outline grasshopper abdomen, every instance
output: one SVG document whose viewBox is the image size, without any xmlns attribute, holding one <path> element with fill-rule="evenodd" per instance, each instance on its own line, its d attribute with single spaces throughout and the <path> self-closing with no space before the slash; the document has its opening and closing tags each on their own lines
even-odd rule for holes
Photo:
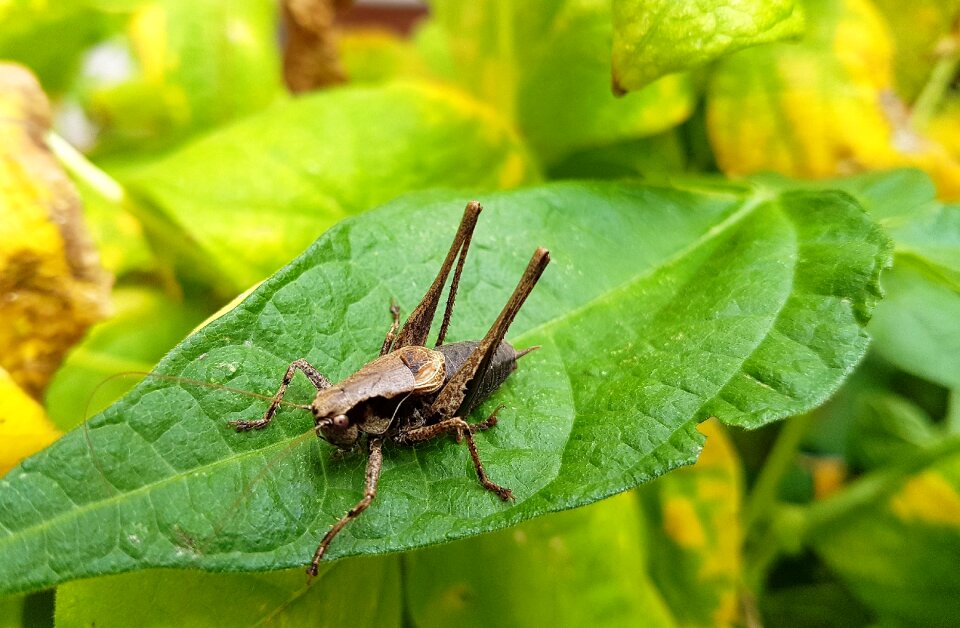
<svg viewBox="0 0 960 628">
<path fill-rule="evenodd" d="M 523 353 L 516 351 L 513 346 L 506 342 L 501 342 L 497 349 L 493 354 L 487 367 L 479 372 L 479 382 L 475 383 L 474 393 L 465 399 L 458 412 L 460 416 L 466 417 L 476 407 L 489 397 L 517 368 L 517 360 Z M 465 341 L 440 346 L 435 349 L 444 354 L 445 362 L 445 378 L 448 382 L 463 365 L 469 357 L 479 345 L 481 341 Z"/>
</svg>

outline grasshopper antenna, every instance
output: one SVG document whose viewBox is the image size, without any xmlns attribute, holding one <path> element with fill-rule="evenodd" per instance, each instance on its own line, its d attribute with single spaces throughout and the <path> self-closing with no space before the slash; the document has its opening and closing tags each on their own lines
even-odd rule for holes
<svg viewBox="0 0 960 628">
<path fill-rule="evenodd" d="M 243 396 L 272 402 L 274 397 L 224 385 L 180 376 L 173 376 L 143 371 L 127 371 L 110 375 L 98 383 L 89 396 L 84 411 L 84 416 L 87 416 L 92 401 L 101 388 L 113 381 L 125 377 L 136 377 L 156 379 L 162 381 L 187 384 L 217 390 L 223 390 Z M 281 405 L 292 407 L 304 410 L 309 410 L 311 406 L 287 401 L 280 401 Z"/>
</svg>

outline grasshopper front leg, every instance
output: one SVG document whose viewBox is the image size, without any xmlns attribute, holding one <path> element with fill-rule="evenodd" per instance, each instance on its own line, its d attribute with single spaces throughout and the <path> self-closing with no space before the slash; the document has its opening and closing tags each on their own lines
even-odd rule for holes
<svg viewBox="0 0 960 628">
<path fill-rule="evenodd" d="M 301 358 L 290 364 L 284 376 L 280 387 L 263 417 L 258 420 L 249 421 L 243 420 L 229 421 L 228 423 L 239 432 L 255 429 L 262 429 L 270 423 L 279 407 L 286 390 L 297 370 L 302 371 L 319 391 L 328 388 L 332 385 L 327 378 L 305 360 Z"/>
<path fill-rule="evenodd" d="M 321 541 L 307 570 L 308 575 L 312 577 L 317 575 L 319 564 L 333 538 L 351 521 L 360 515 L 372 502 L 376 495 L 383 460 L 382 447 L 382 438 L 372 438 L 369 442 L 369 455 L 365 475 L 365 485 L 363 498 L 331 527 Z"/>
</svg>

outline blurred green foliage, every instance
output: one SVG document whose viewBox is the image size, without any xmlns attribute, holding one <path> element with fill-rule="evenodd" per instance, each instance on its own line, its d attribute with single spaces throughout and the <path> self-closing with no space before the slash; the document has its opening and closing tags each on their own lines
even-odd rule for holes
<svg viewBox="0 0 960 628">
<path fill-rule="evenodd" d="M 152 570 L 67 582 L 56 589 L 56 623 L 65 625 L 298 623 L 417 626 L 494 625 L 948 625 L 956 622 L 960 549 L 960 248 L 960 99 L 958 88 L 960 2 L 867 0 L 750 1 L 586 0 L 458 3 L 438 0 L 408 38 L 355 28 L 336 34 L 349 85 L 293 98 L 282 87 L 278 7 L 273 1 L 88 0 L 0 2 L 0 58 L 22 63 L 36 75 L 56 108 L 56 130 L 82 147 L 85 155 L 56 151 L 78 185 L 103 264 L 115 275 L 114 313 L 76 346 L 46 391 L 46 413 L 66 430 L 128 389 L 128 377 L 99 383 L 118 372 L 146 370 L 234 295 L 267 278 L 334 224 L 410 193 L 393 211 L 415 225 L 435 219 L 416 207 L 562 178 L 589 180 L 568 188 L 548 186 L 517 192 L 516 212 L 544 221 L 542 232 L 565 242 L 570 286 L 591 257 L 574 244 L 591 242 L 601 267 L 636 289 L 604 297 L 604 316 L 584 317 L 579 337 L 599 344 L 573 391 L 628 422 L 647 401 L 686 427 L 666 435 L 675 448 L 644 461 L 635 481 L 593 486 L 590 499 L 576 494 L 573 473 L 532 515 L 630 488 L 628 493 L 568 512 L 545 515 L 506 529 L 411 552 L 337 560 L 307 589 L 301 571 L 233 574 Z M 699 462 L 633 488 L 685 460 L 700 415 L 666 403 L 715 371 L 695 368 L 693 347 L 736 356 L 745 326 L 716 346 L 682 337 L 694 310 L 666 308 L 654 326 L 644 324 L 680 286 L 686 306 L 722 292 L 738 317 L 781 288 L 798 317 L 761 336 L 779 349 L 734 371 L 757 390 L 733 396 L 749 407 L 710 406 L 722 421 L 701 424 L 708 437 Z M 412 298 L 435 264 L 428 250 L 396 253 L 388 233 L 381 244 L 348 238 L 350 225 L 379 225 L 381 211 L 345 224 L 337 249 L 349 288 L 315 297 L 331 312 L 363 300 L 362 325 L 333 333 L 327 357 L 363 363 L 361 345 L 386 316 L 362 290 L 381 283 L 349 269 L 393 263 L 386 285 Z M 646 263 L 700 227 L 727 228 L 704 218 L 723 195 L 745 204 L 793 198 L 792 212 L 763 214 L 728 240 L 730 263 L 745 261 L 756 243 L 770 246 L 754 277 L 723 285 L 722 251 L 693 247 L 708 263 L 699 284 L 687 284 L 683 265 L 642 278 Z M 893 266 L 879 277 L 885 294 L 850 298 L 844 287 L 869 284 L 883 260 L 873 229 L 849 227 L 860 206 L 892 244 Z M 467 270 L 464 300 L 487 304 L 465 319 L 471 333 L 495 313 L 499 293 Z M 30 625 L 45 600 L 34 595 L 0 598 L 2 626 Z M 511 257 L 540 242 L 527 235 L 500 257 L 481 250 L 478 274 L 507 284 Z M 678 385 L 672 398 L 609 375 L 617 360 Z M 525 363 L 505 395 L 516 408 L 535 401 L 536 370 Z M 603 450 L 611 466 L 631 464 L 641 447 L 629 439 Z M 556 414 L 575 418 L 589 444 L 590 410 L 555 398 Z M 429 450 L 469 487 L 461 450 Z M 589 179 L 640 179 L 631 202 Z M 583 304 L 557 297 L 530 308 L 545 320 Z M 345 504 L 359 496 L 358 467 L 341 476 Z M 819 404 L 817 408 L 748 433 L 730 423 L 756 425 Z M 760 385 L 772 382 L 804 402 L 764 396 Z M 1 480 L 0 511 L 15 513 L 13 491 Z M 599 205 L 624 222 L 590 223 Z M 611 233 L 630 244 L 616 250 L 597 243 Z M 81 546 L 64 527 L 50 543 Z M 854 324 L 843 326 L 830 308 L 849 308 Z M 830 219 L 859 235 L 837 239 Z M 642 328 L 658 332 L 631 343 L 623 340 Z M 20 550 L 0 544 L 5 564 Z M 658 349 L 670 358 L 641 362 Z M 682 190 L 689 203 L 666 203 Z M 854 369 L 869 336 L 873 347 Z M 91 562 L 87 575 L 111 571 Z M 287 499 L 313 507 L 304 494 Z"/>
</svg>

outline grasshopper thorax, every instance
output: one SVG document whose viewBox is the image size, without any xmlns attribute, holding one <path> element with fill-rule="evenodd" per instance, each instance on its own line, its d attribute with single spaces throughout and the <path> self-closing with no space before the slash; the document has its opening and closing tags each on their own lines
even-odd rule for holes
<svg viewBox="0 0 960 628">
<path fill-rule="evenodd" d="M 387 431 L 400 410 L 399 406 L 409 397 L 426 395 L 437 392 L 445 382 L 445 358 L 442 352 L 419 346 L 407 346 L 385 355 L 369 363 L 337 384 L 319 391 L 311 405 L 318 436 L 341 448 L 351 448 L 362 433 L 379 435 Z"/>
</svg>

